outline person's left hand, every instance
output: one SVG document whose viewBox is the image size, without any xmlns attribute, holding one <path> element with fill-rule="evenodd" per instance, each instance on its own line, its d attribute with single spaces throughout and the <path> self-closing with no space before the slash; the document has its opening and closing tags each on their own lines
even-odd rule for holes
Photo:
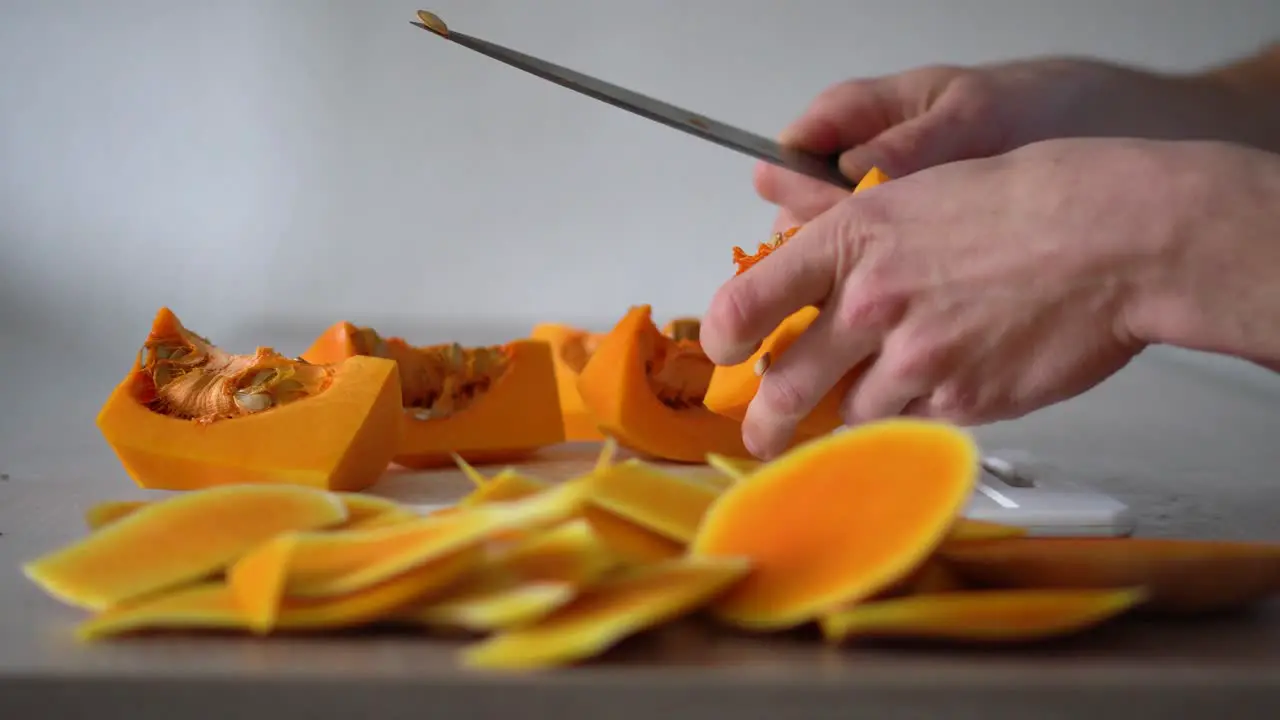
<svg viewBox="0 0 1280 720">
<path fill-rule="evenodd" d="M 708 356 L 719 365 L 741 363 L 786 316 L 809 304 L 821 307 L 818 320 L 768 368 L 743 422 L 744 443 L 757 457 L 770 458 L 786 448 L 797 424 L 844 375 L 860 364 L 864 368 L 842 405 L 847 425 L 906 413 L 970 425 L 1012 418 L 1083 392 L 1123 367 L 1145 345 L 1129 331 L 1126 316 L 1137 288 L 1159 262 L 1176 229 L 1176 196 L 1170 193 L 1178 164 L 1167 162 L 1176 144 L 1133 140 L 1054 140 L 1027 146 L 1006 155 L 939 166 L 854 194 L 805 225 L 788 243 L 717 291 L 699 335 Z"/>
</svg>

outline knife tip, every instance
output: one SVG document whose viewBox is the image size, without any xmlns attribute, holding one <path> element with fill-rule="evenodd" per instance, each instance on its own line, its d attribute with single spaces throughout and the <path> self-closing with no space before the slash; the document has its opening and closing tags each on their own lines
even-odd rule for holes
<svg viewBox="0 0 1280 720">
<path fill-rule="evenodd" d="M 438 16 L 428 11 L 422 10 L 418 10 L 416 14 L 420 22 L 410 22 L 412 24 L 442 37 L 449 37 L 449 30 L 445 22 Z"/>
</svg>

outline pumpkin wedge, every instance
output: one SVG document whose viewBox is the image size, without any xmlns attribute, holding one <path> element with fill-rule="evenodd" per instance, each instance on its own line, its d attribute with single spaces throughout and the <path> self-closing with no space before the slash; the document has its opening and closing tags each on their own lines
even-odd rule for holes
<svg viewBox="0 0 1280 720">
<path fill-rule="evenodd" d="M 652 321 L 650 305 L 633 306 L 601 342 L 577 379 L 579 393 L 601 430 L 620 444 L 650 456 L 673 461 L 701 463 L 709 452 L 734 457 L 750 457 L 742 442 L 740 422 L 713 413 L 702 406 L 702 397 L 714 367 L 697 342 L 676 340 L 662 334 Z"/>
<path fill-rule="evenodd" d="M 577 388 L 577 378 L 596 348 L 603 335 L 558 323 L 539 323 L 532 328 L 531 338 L 548 342 L 552 350 L 557 386 L 565 432 L 565 440 L 570 441 L 598 441 L 604 438 L 591 414 L 583 402 Z"/>
<path fill-rule="evenodd" d="M 111 394 L 97 417 L 98 427 L 135 482 L 146 489 L 189 490 L 216 485 L 250 483 L 292 483 L 342 491 L 364 490 L 380 477 L 394 453 L 400 420 L 398 379 L 394 363 L 379 358 L 355 358 L 321 366 L 287 358 L 266 347 L 250 355 L 228 354 L 184 327 L 170 310 L 162 307 L 132 368 Z"/>
<path fill-rule="evenodd" d="M 685 557 L 634 569 L 585 589 L 570 602 L 544 618 L 529 625 L 494 635 L 463 650 L 462 662 L 470 667 L 500 670 L 535 670 L 568 664 L 597 655 L 626 637 L 692 612 L 740 580 L 750 569 L 750 563 L 741 558 L 700 558 Z"/>
<path fill-rule="evenodd" d="M 708 386 L 704 400 L 706 407 L 716 413 L 740 421 L 745 417 L 747 407 L 759 389 L 761 379 L 770 364 L 778 359 L 818 316 L 819 310 L 813 305 L 794 312 L 767 336 L 753 355 L 742 363 L 730 366 L 717 366 Z M 797 425 L 796 438 L 806 439 L 830 432 L 843 424 L 840 409 L 841 402 L 851 388 L 857 376 L 857 368 L 842 378 Z M 800 229 L 796 227 L 775 235 L 769 243 L 761 243 L 755 254 L 749 255 L 738 246 L 732 250 L 737 275 L 745 272 L 785 244 Z M 877 168 L 872 168 L 860 181 L 852 192 L 857 193 L 888 181 L 888 177 Z"/>
<path fill-rule="evenodd" d="M 71 605 L 96 610 L 206 578 L 225 569 L 253 547 L 283 533 L 332 527 L 346 521 L 347 509 L 332 493 L 291 485 L 244 485 L 216 487 L 177 495 L 143 506 L 78 540 L 23 565 L 26 576 L 51 595 Z"/>
<path fill-rule="evenodd" d="M 895 419 L 875 422 L 813 440 L 764 465 L 723 492 L 707 512 L 689 551 L 699 556 L 745 556 L 753 562 L 752 573 L 714 603 L 712 612 L 723 621 L 748 629 L 781 630 L 809 621 L 826 609 L 873 596 L 898 583 L 920 566 L 941 544 L 972 491 L 978 475 L 978 450 L 968 433 L 944 423 L 912 419 Z"/>
<path fill-rule="evenodd" d="M 976 643 L 1028 643 L 1079 633 L 1120 615 L 1144 601 L 1145 593 L 1140 587 L 1110 590 L 1037 590 L 971 591 L 924 594 L 860 604 L 823 616 L 820 621 L 821 630 L 828 642 L 839 643 L 855 637 L 883 639 L 928 640 Z"/>
<path fill-rule="evenodd" d="M 311 362 L 332 362 L 345 358 L 371 356 L 393 359 L 399 371 L 402 406 L 400 440 L 393 461 L 401 466 L 418 469 L 438 467 L 452 463 L 456 455 L 472 462 L 494 462 L 521 457 L 541 448 L 565 441 L 564 428 L 551 347 L 542 340 L 523 339 L 496 346 L 465 348 L 457 344 L 414 346 L 397 337 L 383 337 L 371 328 L 359 328 L 343 320 L 325 331 L 301 357 Z"/>
<path fill-rule="evenodd" d="M 1237 610 L 1280 594 L 1280 544 L 1216 540 L 1188 540 L 1168 538 L 1025 538 L 953 544 L 942 548 L 939 555 L 966 583 L 989 588 L 1061 589 L 1113 589 L 1142 585 L 1149 592 L 1143 610 L 1175 614 L 1191 614 Z"/>
<path fill-rule="evenodd" d="M 419 608 L 410 609 L 396 618 L 403 623 L 423 625 L 432 628 L 456 629 L 479 633 L 487 633 L 511 629 L 531 624 L 549 615 L 571 601 L 578 591 L 573 584 L 562 582 L 539 581 L 533 582 L 476 589 L 454 595 Z"/>
</svg>

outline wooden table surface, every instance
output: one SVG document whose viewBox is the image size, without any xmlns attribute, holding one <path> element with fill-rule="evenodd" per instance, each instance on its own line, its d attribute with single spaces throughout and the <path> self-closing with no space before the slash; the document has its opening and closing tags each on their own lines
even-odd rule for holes
<svg viewBox="0 0 1280 720">
<path fill-rule="evenodd" d="M 129 716 L 135 718 L 242 717 L 459 717 L 775 718 L 780 717 L 1086 717 L 1280 717 L 1280 606 L 1273 604 L 1245 616 L 1186 622 L 1128 621 L 1067 642 L 1032 650 L 985 652 L 939 649 L 827 648 L 812 637 L 758 638 L 725 636 L 696 623 L 681 623 L 627 642 L 597 664 L 530 677 L 484 676 L 460 670 L 453 664 L 457 641 L 392 634 L 315 638 L 146 637 L 91 645 L 77 644 L 70 632 L 83 613 L 57 604 L 20 575 L 19 563 L 83 533 L 81 512 L 96 501 L 147 496 L 131 485 L 90 421 L 106 389 L 27 381 L 56 370 L 32 359 L 25 381 L 5 383 L 3 400 L 31 410 L 0 429 L 0 718 Z M 1142 357 L 1121 374 L 1082 397 L 1021 420 L 978 429 L 983 446 L 1021 448 L 1079 471 L 1085 479 L 1135 507 L 1139 534 L 1280 540 L 1280 388 L 1268 382 L 1221 377 L 1175 360 Z M 427 472 L 391 472 L 373 491 L 413 503 L 449 502 L 467 487 L 456 469 Z M 579 471 L 593 460 L 594 447 L 551 448 L 527 470 L 554 479 Z"/>
</svg>

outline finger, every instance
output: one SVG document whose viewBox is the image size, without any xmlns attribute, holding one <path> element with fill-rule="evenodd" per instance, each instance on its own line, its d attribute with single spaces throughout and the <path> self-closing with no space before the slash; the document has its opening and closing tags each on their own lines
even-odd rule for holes
<svg viewBox="0 0 1280 720">
<path fill-rule="evenodd" d="M 958 94 L 941 98 L 935 106 L 921 115 L 893 126 L 865 142 L 842 153 L 839 159 L 840 170 L 845 176 L 860 178 L 873 167 L 877 167 L 894 179 L 935 166 L 994 153 L 996 145 L 993 132 L 979 115 L 979 107 L 967 97 Z"/>
<path fill-rule="evenodd" d="M 780 233 L 799 226 L 803 224 L 802 221 L 785 208 L 780 208 L 775 218 L 772 228 L 772 233 Z"/>
<path fill-rule="evenodd" d="M 932 389 L 932 383 L 921 375 L 904 371 L 891 352 L 886 349 L 855 380 L 849 392 L 842 402 L 841 413 L 845 424 L 850 426 L 903 415 L 914 402 L 920 411 L 928 411 L 929 407 L 918 404 L 927 401 Z"/>
<path fill-rule="evenodd" d="M 761 161 L 756 167 L 753 180 L 756 191 L 763 199 L 789 211 L 798 220 L 797 224 L 808 222 L 840 202 L 848 193 L 840 188 L 828 183 Z"/>
<path fill-rule="evenodd" d="M 764 373 L 758 391 L 748 406 L 743 422 L 743 439 L 748 451 L 762 459 L 770 459 L 785 451 L 794 435 L 798 425 L 848 371 L 876 351 L 882 337 L 879 328 L 848 328 L 838 321 L 842 314 L 837 307 L 824 311 Z"/>
<path fill-rule="evenodd" d="M 735 276 L 722 285 L 713 297 L 700 330 L 700 343 L 711 361 L 721 365 L 737 364 L 747 360 L 757 345 L 787 317 L 804 306 L 820 304 L 833 289 L 841 264 L 839 229 L 843 222 L 841 209 L 837 207 L 804 226 L 787 242 L 746 272 Z"/>
<path fill-rule="evenodd" d="M 894 116 L 885 105 L 882 89 L 887 80 L 879 79 L 855 79 L 833 85 L 821 92 L 798 118 L 786 127 L 779 136 L 779 142 L 784 145 L 820 154 L 834 154 L 863 143 L 891 126 Z"/>
</svg>

